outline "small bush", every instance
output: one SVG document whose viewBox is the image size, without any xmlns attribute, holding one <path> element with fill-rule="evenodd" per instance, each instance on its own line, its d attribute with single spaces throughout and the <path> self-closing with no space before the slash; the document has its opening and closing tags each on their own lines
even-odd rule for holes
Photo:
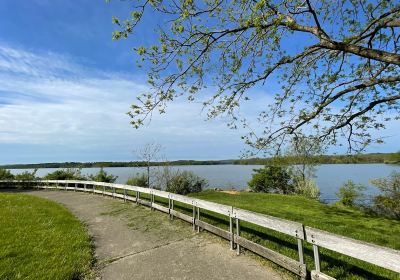
<svg viewBox="0 0 400 280">
<path fill-rule="evenodd" d="M 137 173 L 136 175 L 129 178 L 126 183 L 127 185 L 136 186 L 147 188 L 149 187 L 148 184 L 147 176 L 146 175 L 142 173 L 142 174 Z"/>
<path fill-rule="evenodd" d="M 33 181 L 37 179 L 36 175 L 37 169 L 36 169 L 31 172 L 27 171 L 25 171 L 23 172 L 14 176 L 15 180 L 22 181 Z"/>
<path fill-rule="evenodd" d="M 288 171 L 284 168 L 280 166 L 267 166 L 261 169 L 255 169 L 252 171 L 256 172 L 252 175 L 252 179 L 247 183 L 250 189 L 255 192 L 272 192 L 276 193 L 289 194 L 293 192 L 294 190 L 291 177 Z"/>
<path fill-rule="evenodd" d="M 294 193 L 295 193 L 302 196 L 314 199 L 318 199 L 320 195 L 320 190 L 316 184 L 315 180 L 299 178 L 294 181 Z"/>
<path fill-rule="evenodd" d="M 109 174 L 102 168 L 101 168 L 98 173 L 93 175 L 89 175 L 89 179 L 93 181 L 100 182 L 110 183 L 114 183 L 118 177 L 111 174 Z"/>
<path fill-rule="evenodd" d="M 384 178 L 376 179 L 371 180 L 371 183 L 378 187 L 381 190 L 382 194 L 374 197 L 374 210 L 379 214 L 395 218 L 400 220 L 400 172 L 393 172 L 388 178 Z"/>
<path fill-rule="evenodd" d="M 66 168 L 68 169 L 63 169 L 57 170 L 53 172 L 47 174 L 43 179 L 48 180 L 87 180 L 87 177 L 85 176 L 81 173 L 81 169 L 73 168 Z"/>
<path fill-rule="evenodd" d="M 356 205 L 357 200 L 361 199 L 364 195 L 363 192 L 366 188 L 364 185 L 355 183 L 351 180 L 349 180 L 343 184 L 339 189 L 339 191 L 336 195 L 338 196 L 340 203 L 341 203 L 346 206 L 352 206 Z"/>
<path fill-rule="evenodd" d="M 201 192 L 208 184 L 205 179 L 198 176 L 194 173 L 190 171 L 181 171 L 183 172 L 178 172 L 172 176 L 166 188 L 166 191 L 179 194 L 184 195 L 191 193 Z"/>
<path fill-rule="evenodd" d="M 0 169 L 0 180 L 13 180 L 14 178 L 14 176 L 9 170 L 5 169 Z"/>
</svg>

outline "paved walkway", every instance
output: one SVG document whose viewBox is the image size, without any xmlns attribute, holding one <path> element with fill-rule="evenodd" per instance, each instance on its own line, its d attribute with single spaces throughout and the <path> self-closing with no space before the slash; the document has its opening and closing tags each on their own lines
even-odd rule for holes
<svg viewBox="0 0 400 280">
<path fill-rule="evenodd" d="M 121 200 L 89 194 L 60 191 L 31 191 L 30 194 L 56 201 L 63 204 L 88 226 L 89 231 L 94 241 L 98 275 L 99 279 L 205 279 L 282 279 L 278 273 L 246 255 L 236 256 L 234 251 L 230 251 L 228 242 L 204 232 L 198 233 L 193 232 L 191 226 L 183 221 L 177 220 L 170 221 L 168 215 L 131 203 L 125 203 Z"/>
</svg>

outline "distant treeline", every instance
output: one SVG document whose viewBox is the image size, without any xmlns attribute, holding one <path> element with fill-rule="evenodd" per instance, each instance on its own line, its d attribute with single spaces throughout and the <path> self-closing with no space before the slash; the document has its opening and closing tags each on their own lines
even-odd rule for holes
<svg viewBox="0 0 400 280">
<path fill-rule="evenodd" d="M 333 164 L 376 163 L 400 164 L 400 152 L 396 153 L 376 153 L 353 155 L 326 155 L 316 156 L 312 158 L 312 162 L 319 164 Z M 26 164 L 13 164 L 0 166 L 0 168 L 11 169 L 23 169 L 46 168 L 84 168 L 117 167 L 143 167 L 147 165 L 147 162 L 134 161 L 129 162 L 74 162 L 52 163 Z M 246 165 L 267 165 L 277 163 L 277 158 L 252 158 L 250 159 L 224 160 L 207 160 L 203 161 L 199 160 L 181 160 L 171 161 L 166 164 L 173 165 L 221 165 L 225 164 Z M 291 164 L 301 163 L 303 159 L 290 157 L 281 157 L 278 162 L 282 164 L 286 163 Z M 158 166 L 165 165 L 167 162 L 152 162 L 151 166 Z"/>
<path fill-rule="evenodd" d="M 376 153 L 353 155 L 327 155 L 315 156 L 307 160 L 317 164 L 352 164 L 361 163 L 359 164 L 368 163 L 379 163 L 396 164 L 400 164 L 400 152 L 396 153 Z M 300 164 L 303 160 L 300 158 L 287 157 L 283 157 L 278 159 L 274 158 L 256 158 L 239 160 L 235 160 L 233 164 L 252 165 L 266 165 L 275 163 L 275 162 L 295 164 Z"/>
<path fill-rule="evenodd" d="M 147 162 L 134 161 L 129 162 L 72 162 L 50 163 L 26 164 L 15 164 L 1 165 L 0 168 L 9 169 L 23 169 L 46 168 L 89 168 L 112 167 L 143 167 L 147 166 Z M 160 162 L 151 162 L 151 166 L 162 166 L 166 164 L 173 165 L 213 165 L 230 164 L 234 164 L 234 160 L 209 160 L 205 161 L 191 160 L 176 160 L 178 161 Z"/>
</svg>

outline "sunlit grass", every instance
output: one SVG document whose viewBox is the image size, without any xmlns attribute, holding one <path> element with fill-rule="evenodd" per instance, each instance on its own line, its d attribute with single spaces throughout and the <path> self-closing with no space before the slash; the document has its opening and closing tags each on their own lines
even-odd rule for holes
<svg viewBox="0 0 400 280">
<path fill-rule="evenodd" d="M 377 217 L 366 214 L 356 209 L 324 204 L 317 201 L 298 196 L 241 192 L 235 194 L 213 191 L 206 191 L 199 193 L 191 194 L 191 196 L 248 210 L 303 223 L 304 225 L 313 227 L 341 235 L 400 250 L 400 221 Z M 320 248 L 322 272 L 339 279 L 400 279 L 398 274 L 358 260 Z M 297 260 L 298 258 L 297 243 L 294 238 L 250 223 L 241 222 L 241 235 L 253 241 Z M 225 216 L 207 211 L 201 210 L 201 219 L 211 224 L 216 225 L 226 230 L 229 230 L 229 219 Z M 312 247 L 306 243 L 305 250 L 305 256 L 308 270 L 312 270 L 314 266 Z M 192 216 L 192 207 L 175 201 L 174 209 Z M 168 199 L 156 197 L 155 202 L 161 205 L 168 206 Z M 149 202 L 150 195 L 142 193 L 140 198 Z M 127 191 L 128 196 L 135 197 L 135 192 Z M 116 193 L 124 193 L 121 189 Z M 112 192 L 111 188 L 105 191 Z"/>
<path fill-rule="evenodd" d="M 265 194 L 241 192 L 237 194 L 231 194 L 213 191 L 205 191 L 190 196 L 198 198 L 270 215 L 302 223 L 305 225 L 376 244 L 400 250 L 400 221 L 393 220 L 371 216 L 355 209 L 346 208 L 333 205 L 328 205 L 302 197 L 272 194 Z M 367 263 L 339 254 L 321 248 L 322 271 L 338 279 L 400 279 L 400 275 Z M 241 235 L 245 237 L 290 257 L 298 260 L 297 244 L 294 238 L 248 223 L 241 223 Z M 227 220 L 215 214 L 207 212 L 202 214 L 202 219 L 227 229 L 228 225 Z M 305 252 L 308 269 L 314 269 L 312 246 L 306 245 Z"/>
<path fill-rule="evenodd" d="M 8 193 L 0 193 L 0 279 L 82 279 L 90 274 L 93 259 L 90 238 L 83 224 L 78 220 L 64 207 L 52 201 L 24 194 Z"/>
</svg>

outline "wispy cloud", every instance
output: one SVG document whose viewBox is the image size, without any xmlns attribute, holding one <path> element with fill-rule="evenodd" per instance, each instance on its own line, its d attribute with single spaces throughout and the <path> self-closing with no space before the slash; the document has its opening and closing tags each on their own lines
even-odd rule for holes
<svg viewBox="0 0 400 280">
<path fill-rule="evenodd" d="M 4 44 L 0 46 L 0 73 L 20 74 L 35 77 L 39 77 L 43 76 L 48 77 L 52 77 L 58 74 L 76 74 L 80 72 L 81 68 L 80 66 L 72 62 L 70 58 L 50 52 L 38 54 L 20 49 L 13 48 Z"/>
<path fill-rule="evenodd" d="M 104 153 L 104 159 L 113 159 L 113 153 L 127 153 L 127 159 L 132 157 L 131 151 L 149 140 L 164 143 L 168 152 L 179 157 L 190 157 L 199 158 L 210 157 L 211 153 L 197 149 L 200 144 L 205 150 L 207 146 L 221 145 L 220 157 L 239 155 L 240 140 L 237 132 L 229 130 L 222 121 L 204 122 L 205 116 L 201 114 L 201 105 L 195 103 L 177 102 L 170 105 L 167 115 L 161 116 L 155 115 L 150 125 L 138 130 L 131 129 L 126 113 L 137 94 L 146 90 L 146 85 L 123 73 L 110 73 L 88 68 L 68 56 L 51 53 L 41 53 L 28 51 L 0 44 L 0 151 L 7 144 L 35 145 L 63 147 L 71 152 L 71 158 L 60 158 L 60 160 L 73 160 L 74 151 L 82 152 L 82 147 Z M 220 156 L 214 153 L 216 158 Z"/>
<path fill-rule="evenodd" d="M 138 130 L 131 128 L 127 112 L 136 95 L 147 90 L 146 84 L 142 82 L 144 75 L 132 75 L 128 73 L 108 72 L 88 67 L 86 62 L 67 55 L 50 52 L 29 51 L 21 48 L 0 43 L 0 163 L 19 162 L 114 160 L 132 160 L 136 156 L 131 152 L 148 141 L 156 141 L 164 145 L 166 154 L 170 159 L 187 158 L 205 159 L 238 157 L 245 147 L 239 137 L 248 131 L 242 130 L 233 131 L 227 128 L 226 120 L 220 119 L 205 122 L 206 116 L 200 103 L 189 103 L 183 100 L 172 103 L 168 108 L 167 114 L 160 116 L 155 114 L 150 124 Z M 256 120 L 257 112 L 266 108 L 271 99 L 270 95 L 260 90 L 253 90 L 251 102 L 241 107 L 241 113 L 248 118 Z M 393 150 L 397 145 L 399 122 L 393 122 L 388 125 L 387 151 Z M 255 120 L 251 125 L 253 130 L 263 130 L 262 125 Z M 382 151 L 383 146 L 375 147 L 370 151 Z"/>
</svg>

